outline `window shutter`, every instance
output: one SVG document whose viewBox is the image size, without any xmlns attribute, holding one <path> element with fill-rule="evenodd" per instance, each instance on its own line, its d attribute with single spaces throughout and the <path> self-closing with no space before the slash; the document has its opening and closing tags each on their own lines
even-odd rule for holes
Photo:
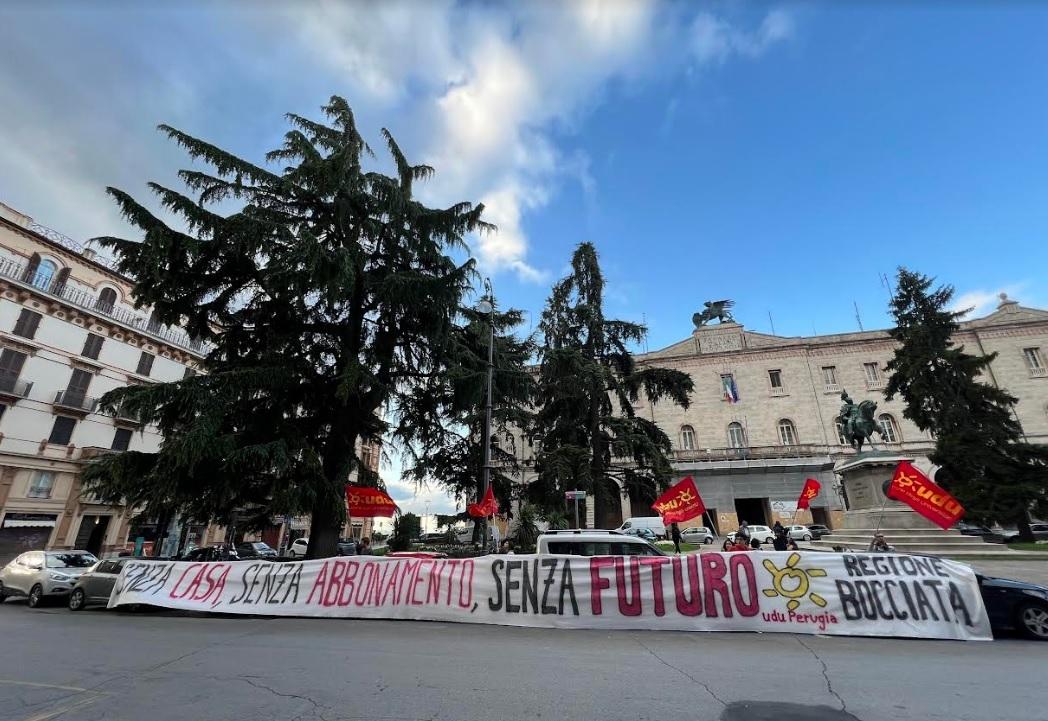
<svg viewBox="0 0 1048 721">
<path fill-rule="evenodd" d="M 154 362 L 155 356 L 147 352 L 143 351 L 140 357 L 136 372 L 138 375 L 149 376 Z"/>
<path fill-rule="evenodd" d="M 14 334 L 30 339 L 34 337 L 42 315 L 28 309 L 23 308 L 13 330 Z"/>
<path fill-rule="evenodd" d="M 63 416 L 56 416 L 52 430 L 49 438 L 48 443 L 60 445 L 68 445 L 71 439 L 71 436 L 76 423 L 74 418 Z"/>
<path fill-rule="evenodd" d="M 100 354 L 100 351 L 103 344 L 103 337 L 93 333 L 89 333 L 85 341 L 84 347 L 81 355 L 88 358 L 97 360 Z"/>
</svg>

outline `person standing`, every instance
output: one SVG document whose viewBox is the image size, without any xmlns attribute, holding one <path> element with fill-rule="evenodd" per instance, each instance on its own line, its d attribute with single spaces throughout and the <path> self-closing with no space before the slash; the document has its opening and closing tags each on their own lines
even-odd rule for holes
<svg viewBox="0 0 1048 721">
<path fill-rule="evenodd" d="M 681 550 L 680 544 L 682 539 L 682 534 L 677 523 L 675 522 L 671 524 L 671 535 L 676 554 L 680 556 Z"/>
<path fill-rule="evenodd" d="M 750 538 L 750 530 L 747 521 L 743 520 L 740 524 L 736 535 L 740 537 L 744 540 L 748 542 Z"/>
<path fill-rule="evenodd" d="M 358 555 L 372 555 L 371 545 L 371 541 L 370 537 L 363 537 L 359 545 L 358 549 Z"/>
</svg>

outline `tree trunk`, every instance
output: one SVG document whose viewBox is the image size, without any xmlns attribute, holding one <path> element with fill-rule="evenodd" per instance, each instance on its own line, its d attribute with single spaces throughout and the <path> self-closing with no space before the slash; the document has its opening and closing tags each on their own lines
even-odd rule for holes
<svg viewBox="0 0 1048 721">
<path fill-rule="evenodd" d="M 334 489 L 327 487 L 312 508 L 309 540 L 306 555 L 306 559 L 328 558 L 337 555 L 337 544 L 340 538 L 342 526 L 345 520 L 345 511 L 344 488 L 336 484 Z"/>
<path fill-rule="evenodd" d="M 1036 540 L 1031 529 L 1030 522 L 1027 514 L 1023 513 L 1021 517 L 1017 519 L 1016 523 L 1019 534 L 1019 540 L 1025 542 L 1033 542 Z"/>
</svg>

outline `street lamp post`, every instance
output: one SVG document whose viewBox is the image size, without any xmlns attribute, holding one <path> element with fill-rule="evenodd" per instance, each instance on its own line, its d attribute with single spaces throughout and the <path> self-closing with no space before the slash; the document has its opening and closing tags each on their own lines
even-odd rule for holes
<svg viewBox="0 0 1048 721">
<path fill-rule="evenodd" d="M 488 314 L 488 327 L 489 331 L 486 388 L 485 419 L 483 435 L 484 461 L 482 472 L 482 485 L 478 503 L 482 501 L 490 484 L 491 458 L 492 397 L 493 372 L 494 368 L 493 356 L 494 342 L 494 322 L 493 315 L 494 311 L 493 294 L 490 279 L 485 279 L 485 289 L 487 297 L 478 304 L 478 311 Z M 488 536 L 487 517 L 480 520 L 484 547 L 488 545 Z"/>
</svg>

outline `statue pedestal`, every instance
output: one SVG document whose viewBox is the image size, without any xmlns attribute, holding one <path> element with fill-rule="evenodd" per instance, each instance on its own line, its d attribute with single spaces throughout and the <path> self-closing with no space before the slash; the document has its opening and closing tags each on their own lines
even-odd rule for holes
<svg viewBox="0 0 1048 721">
<path fill-rule="evenodd" d="M 900 461 L 913 462 L 914 456 L 888 451 L 863 452 L 855 457 L 838 463 L 833 470 L 841 477 L 849 508 L 844 513 L 843 530 L 859 529 L 866 530 L 878 528 L 890 529 L 939 530 L 936 526 L 915 512 L 905 504 L 886 498 L 882 487 L 892 478 L 895 468 Z"/>
</svg>

